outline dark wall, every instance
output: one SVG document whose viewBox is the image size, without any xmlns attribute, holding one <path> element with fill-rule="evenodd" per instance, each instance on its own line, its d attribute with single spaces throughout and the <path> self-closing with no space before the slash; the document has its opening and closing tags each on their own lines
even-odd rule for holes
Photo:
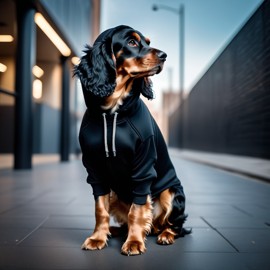
<svg viewBox="0 0 270 270">
<path fill-rule="evenodd" d="M 0 128 L 1 126 L 0 135 L 0 153 L 9 153 L 13 152 L 13 148 L 14 142 L 13 144 L 14 136 L 14 106 L 5 106 L 1 105 L 0 108 Z"/>
<path fill-rule="evenodd" d="M 33 141 L 34 145 L 34 153 L 59 153 L 60 148 L 59 144 L 60 136 L 60 125 L 59 127 L 60 119 L 60 111 L 49 106 L 45 104 L 36 103 L 34 113 L 34 137 Z"/>
<path fill-rule="evenodd" d="M 248 21 L 195 86 L 186 100 L 183 105 L 184 115 L 183 113 L 184 122 L 180 118 L 180 108 L 170 119 L 170 131 L 171 135 L 169 139 L 170 145 L 175 146 L 180 146 L 182 140 L 184 148 L 207 151 L 228 153 L 266 158 L 270 158 L 270 1 L 266 0 Z M 182 123 L 183 129 L 179 130 Z"/>
<path fill-rule="evenodd" d="M 61 113 L 60 110 L 55 109 L 45 104 L 35 103 L 33 110 L 33 149 L 34 153 L 44 153 L 58 154 L 60 150 L 60 117 Z M 0 153 L 13 153 L 14 127 L 14 106 L 0 106 L 0 124 L 1 128 L 0 137 Z M 70 136 L 70 152 L 75 154 L 78 150 L 78 141 L 76 129 L 76 118 L 71 115 L 71 127 L 72 127 Z"/>
</svg>

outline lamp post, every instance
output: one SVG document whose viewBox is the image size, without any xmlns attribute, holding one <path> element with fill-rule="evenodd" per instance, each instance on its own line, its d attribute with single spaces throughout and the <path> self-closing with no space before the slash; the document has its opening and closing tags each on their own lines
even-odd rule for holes
<svg viewBox="0 0 270 270">
<path fill-rule="evenodd" d="M 179 9 L 177 9 L 164 5 L 156 5 L 156 4 L 152 6 L 153 11 L 157 11 L 161 9 L 167 10 L 176 14 L 179 16 L 179 70 L 179 86 L 180 104 L 181 102 L 180 111 L 180 134 L 179 147 L 183 149 L 183 135 L 184 135 L 183 131 L 184 123 L 183 124 L 184 119 L 183 115 L 184 111 L 183 105 L 184 79 L 184 38 L 185 40 L 184 31 L 184 15 L 185 17 L 184 10 L 184 5 L 180 3 Z"/>
<path fill-rule="evenodd" d="M 182 4 L 181 3 L 179 9 L 177 9 L 164 5 L 156 5 L 156 4 L 152 6 L 153 11 L 157 11 L 160 9 L 162 9 L 170 11 L 178 15 L 179 17 L 179 29 L 180 33 L 179 34 L 179 70 L 180 68 L 179 75 L 179 80 L 180 78 L 179 84 L 180 98 L 181 104 L 183 100 L 184 82 L 184 5 Z"/>
</svg>

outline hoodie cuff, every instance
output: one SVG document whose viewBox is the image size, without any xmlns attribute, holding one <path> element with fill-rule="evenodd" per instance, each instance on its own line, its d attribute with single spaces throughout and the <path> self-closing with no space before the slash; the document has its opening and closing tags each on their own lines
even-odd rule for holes
<svg viewBox="0 0 270 270">
<path fill-rule="evenodd" d="M 147 198 L 148 195 L 144 195 L 146 196 L 137 196 L 133 198 L 133 203 L 135 204 L 142 205 L 146 204 Z"/>
<path fill-rule="evenodd" d="M 99 196 L 105 195 L 110 193 L 110 188 L 103 186 L 99 184 L 91 184 L 93 190 L 93 194 L 96 200 Z"/>
</svg>

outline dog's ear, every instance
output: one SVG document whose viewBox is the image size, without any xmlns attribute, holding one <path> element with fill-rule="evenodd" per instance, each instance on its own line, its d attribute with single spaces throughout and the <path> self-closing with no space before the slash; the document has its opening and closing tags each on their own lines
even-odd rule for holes
<svg viewBox="0 0 270 270">
<path fill-rule="evenodd" d="M 89 91 L 96 96 L 102 98 L 110 95 L 114 91 L 116 84 L 116 75 L 115 64 L 113 60 L 113 55 L 111 43 L 111 36 L 108 35 L 98 40 L 94 43 L 93 47 L 87 46 L 85 51 L 85 55 L 81 59 L 80 63 L 75 67 L 74 71 L 74 75 L 78 76 L 83 86 L 84 90 Z"/>
<path fill-rule="evenodd" d="M 94 94 L 96 97 L 100 97 L 102 98 L 111 95 L 114 90 L 116 86 L 116 70 L 115 63 L 113 59 L 112 40 L 113 34 L 122 29 L 128 28 L 133 29 L 125 25 L 121 25 L 116 27 L 108 29 L 100 34 L 94 43 L 93 47 L 87 46 L 85 52 L 86 54 L 82 57 L 79 65 L 75 66 L 74 75 L 79 77 L 81 81 L 85 96 L 89 96 L 85 92 Z"/>
<path fill-rule="evenodd" d="M 149 77 L 143 77 L 141 78 L 135 79 L 134 84 L 133 82 L 133 87 L 135 87 L 135 89 L 141 89 L 141 94 L 148 99 L 150 99 L 150 100 L 154 98 L 154 93 L 152 89 L 152 82 Z"/>
</svg>

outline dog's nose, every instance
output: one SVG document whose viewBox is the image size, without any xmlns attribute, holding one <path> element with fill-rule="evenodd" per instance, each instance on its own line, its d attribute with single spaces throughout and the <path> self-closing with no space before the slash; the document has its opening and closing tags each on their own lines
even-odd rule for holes
<svg viewBox="0 0 270 270">
<path fill-rule="evenodd" d="M 165 61 L 167 56 L 168 55 L 164 52 L 163 51 L 159 51 L 157 54 L 157 55 L 159 58 L 160 59 Z"/>
</svg>

